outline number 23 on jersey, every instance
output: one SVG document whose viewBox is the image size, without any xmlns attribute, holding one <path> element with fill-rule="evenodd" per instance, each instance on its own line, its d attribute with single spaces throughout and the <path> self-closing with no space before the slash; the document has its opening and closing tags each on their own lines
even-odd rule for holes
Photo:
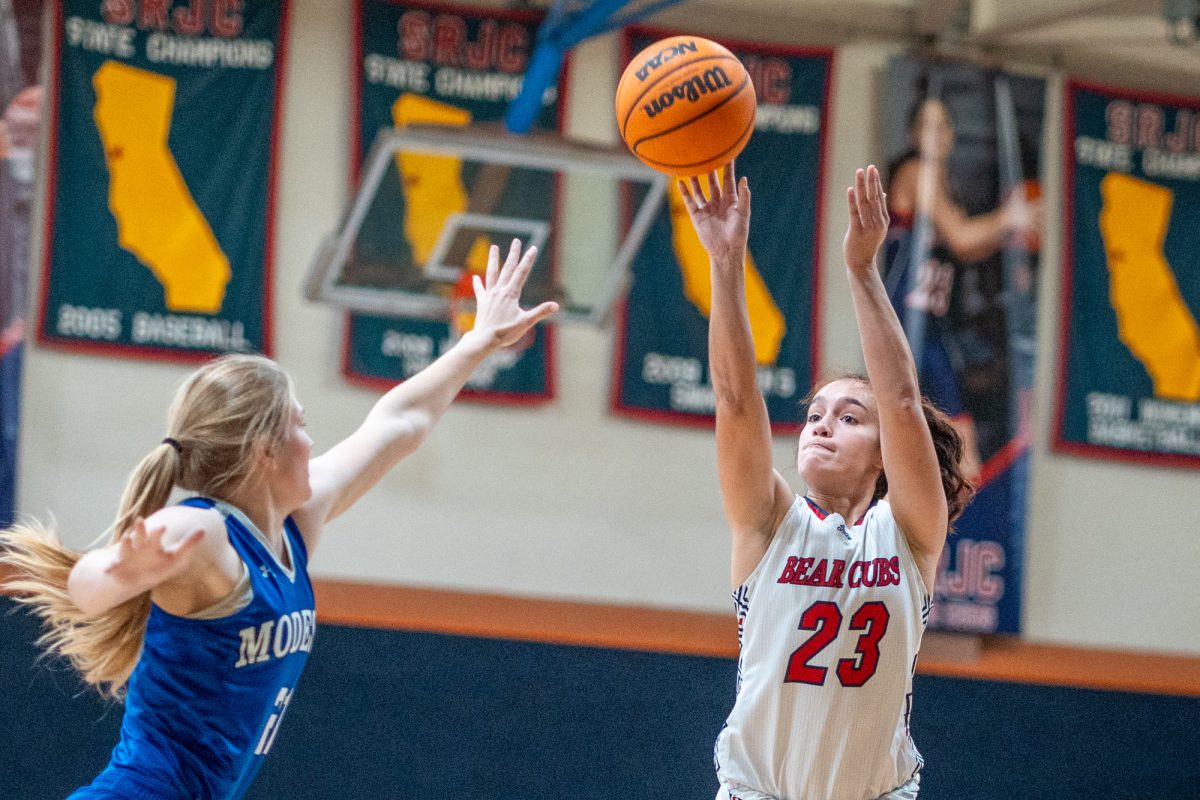
<svg viewBox="0 0 1200 800">
<path fill-rule="evenodd" d="M 821 686 L 825 684 L 828 668 L 810 662 L 841 634 L 843 615 L 837 603 L 830 601 L 816 601 L 800 617 L 799 629 L 814 632 L 789 658 L 785 681 Z M 840 683 L 846 687 L 861 687 L 875 674 L 880 656 L 879 643 L 888 630 L 890 612 L 882 601 L 870 601 L 862 604 L 850 617 L 847 632 L 860 632 L 855 648 L 857 658 L 842 658 L 837 661 L 835 672 Z"/>
</svg>

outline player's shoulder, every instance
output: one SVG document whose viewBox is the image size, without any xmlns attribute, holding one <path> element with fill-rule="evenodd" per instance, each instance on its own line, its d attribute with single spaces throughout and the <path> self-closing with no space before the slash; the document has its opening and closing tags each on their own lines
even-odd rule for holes
<svg viewBox="0 0 1200 800">
<path fill-rule="evenodd" d="M 875 501 L 863 516 L 863 525 L 899 534 L 900 530 L 891 507 L 886 498 Z"/>
<path fill-rule="evenodd" d="M 803 529 L 814 516 L 808 511 L 808 504 L 803 496 L 794 492 L 788 487 L 786 495 L 781 492 L 777 492 L 776 505 L 778 520 L 773 528 L 772 537 L 775 541 L 781 539 L 792 533 Z"/>
<path fill-rule="evenodd" d="M 193 504 L 186 501 L 167 506 L 155 512 L 146 519 L 148 529 L 160 525 L 167 527 L 166 540 L 181 538 L 199 530 L 205 532 L 197 550 L 205 561 L 219 560 L 227 558 L 232 547 L 229 536 L 225 515 L 216 507 L 199 503 Z"/>
<path fill-rule="evenodd" d="M 155 524 L 168 526 L 168 528 L 185 527 L 191 529 L 203 528 L 206 533 L 225 533 L 225 518 L 218 510 L 210 506 L 197 505 L 181 503 L 163 507 L 146 518 L 147 527 L 151 527 Z"/>
</svg>

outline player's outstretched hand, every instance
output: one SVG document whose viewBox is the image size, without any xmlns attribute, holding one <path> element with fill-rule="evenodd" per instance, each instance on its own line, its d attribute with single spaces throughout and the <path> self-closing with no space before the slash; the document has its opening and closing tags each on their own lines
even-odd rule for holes
<svg viewBox="0 0 1200 800">
<path fill-rule="evenodd" d="M 856 271 L 874 269 L 876 255 L 886 236 L 890 220 L 879 172 L 873 164 L 866 170 L 858 169 L 855 176 L 855 185 L 848 188 L 849 223 L 844 242 L 844 255 L 847 267 Z"/>
<path fill-rule="evenodd" d="M 106 567 L 105 572 L 118 582 L 145 590 L 179 574 L 186 566 L 191 552 L 204 536 L 204 529 L 199 529 L 190 532 L 173 543 L 164 543 L 165 525 L 160 525 L 148 530 L 144 519 L 139 517 L 135 520 L 133 528 L 120 538 L 115 557 Z"/>
<path fill-rule="evenodd" d="M 698 177 L 691 177 L 689 181 L 679 180 L 678 187 L 684 203 L 701 243 L 712 258 L 719 262 L 731 259 L 740 267 L 744 263 L 751 210 L 750 193 L 746 179 L 737 180 L 734 163 L 730 162 L 724 169 L 724 176 L 720 180 L 715 170 L 707 175 L 708 195 L 706 199 Z"/>
<path fill-rule="evenodd" d="M 520 240 L 514 239 L 502 267 L 499 258 L 499 248 L 494 245 L 490 248 L 485 277 L 473 276 L 473 285 L 476 301 L 476 316 L 472 331 L 484 337 L 491 344 L 501 347 L 516 344 L 534 325 L 559 310 L 556 302 L 545 302 L 532 309 L 521 309 L 519 302 L 521 293 L 537 256 L 537 248 L 532 246 L 522 254 Z"/>
</svg>

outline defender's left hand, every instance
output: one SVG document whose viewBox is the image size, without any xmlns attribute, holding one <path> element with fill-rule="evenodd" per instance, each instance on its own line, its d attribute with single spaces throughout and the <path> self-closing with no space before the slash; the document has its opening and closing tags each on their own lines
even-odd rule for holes
<svg viewBox="0 0 1200 800">
<path fill-rule="evenodd" d="M 491 345 L 501 347 L 514 345 L 536 324 L 557 311 L 559 307 L 556 302 L 545 302 L 528 311 L 519 306 L 520 295 L 537 256 L 537 247 L 530 247 L 522 256 L 520 240 L 514 239 L 502 267 L 499 261 L 499 248 L 494 245 L 490 248 L 486 274 L 482 279 L 477 275 L 472 278 L 476 302 L 475 324 L 471 332 L 481 336 Z"/>
</svg>

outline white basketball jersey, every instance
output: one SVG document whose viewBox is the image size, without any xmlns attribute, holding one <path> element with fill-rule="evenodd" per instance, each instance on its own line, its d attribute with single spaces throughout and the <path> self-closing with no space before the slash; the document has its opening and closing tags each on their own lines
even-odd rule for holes
<svg viewBox="0 0 1200 800">
<path fill-rule="evenodd" d="M 716 743 L 716 766 L 721 781 L 781 800 L 872 800 L 912 779 L 923 763 L 908 731 L 913 669 L 931 602 L 909 548 L 886 502 L 876 503 L 855 526 L 847 526 L 839 514 L 827 514 L 805 498 L 797 497 L 775 534 L 761 562 L 734 595 L 739 623 L 740 651 L 736 702 Z"/>
</svg>

